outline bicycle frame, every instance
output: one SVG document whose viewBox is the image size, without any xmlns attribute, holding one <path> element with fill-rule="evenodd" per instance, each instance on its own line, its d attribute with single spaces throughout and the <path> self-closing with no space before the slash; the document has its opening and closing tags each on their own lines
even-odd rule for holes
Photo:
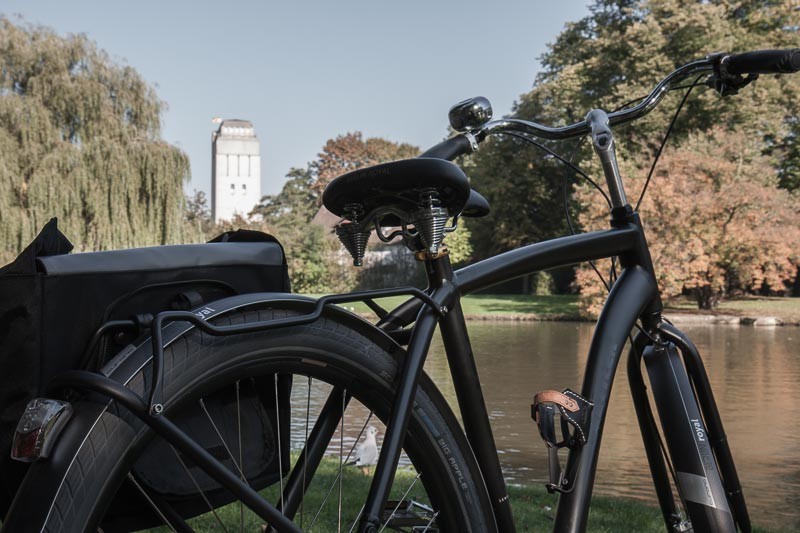
<svg viewBox="0 0 800 533">
<path fill-rule="evenodd" d="M 595 405 L 588 443 L 570 454 L 567 466 L 568 492 L 562 495 L 557 514 L 555 529 L 559 531 L 580 531 L 585 528 L 603 425 L 614 376 L 624 344 L 636 320 L 647 311 L 660 311 L 661 306 L 641 226 L 635 216 L 631 221 L 609 230 L 579 234 L 525 246 L 493 257 L 453 272 L 446 257 L 425 261 L 432 298 L 447 308 L 445 316 L 438 320 L 466 434 L 481 467 L 494 509 L 500 531 L 514 531 L 514 526 L 496 449 L 482 395 L 478 376 L 460 303 L 461 296 L 513 278 L 545 269 L 613 256 L 621 256 L 624 269 L 613 288 L 599 320 L 591 345 L 582 391 L 583 396 L 593 399 Z M 379 327 L 389 330 L 407 325 L 416 318 L 416 323 L 409 345 L 408 355 L 398 386 L 399 390 L 415 385 L 417 376 L 433 332 L 430 323 L 435 320 L 434 311 L 410 300 L 379 321 Z M 405 429 L 400 411 L 407 407 L 397 402 L 384 439 L 384 448 L 391 451 L 401 443 Z M 375 484 L 395 473 L 389 456 L 377 466 Z M 381 503 L 372 499 L 380 499 L 388 488 L 376 487 L 370 494 L 366 509 L 379 510 Z M 392 470 L 381 477 L 382 470 Z"/>
<path fill-rule="evenodd" d="M 580 394 L 594 403 L 585 445 L 570 448 L 565 474 L 556 489 L 561 493 L 553 529 L 560 532 L 585 531 L 604 422 L 614 378 L 624 347 L 637 320 L 641 320 L 642 330 L 633 340 L 627 369 L 636 412 L 656 491 L 668 530 L 684 526 L 676 512 L 659 438 L 641 373 L 642 359 L 654 366 L 651 376 L 657 407 L 672 410 L 670 422 L 689 422 L 692 417 L 707 422 L 709 441 L 694 456 L 686 451 L 693 438 L 666 436 L 667 444 L 680 443 L 670 453 L 674 464 L 710 457 L 720 463 L 713 488 L 677 482 L 686 501 L 700 503 L 709 494 L 725 504 L 718 507 L 712 501 L 699 529 L 736 530 L 728 502 L 742 531 L 750 531 L 749 520 L 733 462 L 705 371 L 693 343 L 679 331 L 661 320 L 662 305 L 647 244 L 639 217 L 627 203 L 615 154 L 611 126 L 629 122 L 650 112 L 680 80 L 713 72 L 710 80 L 722 94 L 748 84 L 751 78 L 741 79 L 738 74 L 797 72 L 796 50 L 768 50 L 738 55 L 716 54 L 680 67 L 662 80 L 640 104 L 610 114 L 593 109 L 582 122 L 555 128 L 514 118 L 488 122 L 492 112 L 487 100 L 468 102 L 464 116 L 456 114 L 461 133 L 424 152 L 421 156 L 451 160 L 471 152 L 490 134 L 510 133 L 522 138 L 566 139 L 590 133 L 608 185 L 612 229 L 564 237 L 508 251 L 454 272 L 446 255 L 431 255 L 421 250 L 428 280 L 428 291 L 404 288 L 329 296 L 314 301 L 293 295 L 247 295 L 224 303 L 232 309 L 266 301 L 287 303 L 306 314 L 245 325 L 218 326 L 207 323 L 205 314 L 167 311 L 136 325 L 153 330 L 152 383 L 147 401 L 105 375 L 75 370 L 55 379 L 53 389 L 80 388 L 114 399 L 201 466 L 278 531 L 298 531 L 289 521 L 307 484 L 295 475 L 298 467 L 316 469 L 345 406 L 328 400 L 289 478 L 280 508 L 269 504 L 161 414 L 162 326 L 172 321 L 170 333 L 181 334 L 194 327 L 213 335 L 229 335 L 309 323 L 319 318 L 327 304 L 364 300 L 381 318 L 374 327 L 351 316 L 354 329 L 365 328 L 389 342 L 384 333 L 408 347 L 395 380 L 396 393 L 370 491 L 363 510 L 359 531 L 375 532 L 394 477 L 420 377 L 435 328 L 439 324 L 466 435 L 484 479 L 499 531 L 512 532 L 515 527 L 460 301 L 461 296 L 540 270 L 618 256 L 622 269 L 599 316 L 589 352 Z M 370 299 L 406 293 L 415 296 L 388 314 Z M 682 355 L 679 371 L 666 372 L 653 364 L 655 347 L 669 353 L 669 366 Z M 693 404 L 676 410 L 668 402 L 685 394 Z M 127 364 L 125 356 L 115 364 Z"/>
<path fill-rule="evenodd" d="M 621 353 L 636 321 L 641 320 L 644 329 L 661 335 L 678 345 L 687 360 L 687 386 L 699 387 L 703 418 L 708 419 L 722 441 L 712 449 L 721 459 L 725 480 L 734 480 L 726 489 L 736 498 L 742 498 L 735 470 L 697 352 L 679 331 L 662 326 L 660 316 L 662 306 L 644 233 L 638 215 L 627 206 L 612 210 L 612 229 L 575 235 L 525 246 L 493 257 L 454 272 L 446 254 L 423 259 L 429 284 L 427 292 L 409 287 L 323 297 L 315 302 L 305 299 L 303 305 L 314 307 L 310 313 L 248 325 L 212 326 L 203 317 L 187 312 L 163 312 L 153 319 L 153 330 L 158 332 L 169 322 L 184 322 L 213 335 L 229 335 L 308 323 L 318 318 L 327 304 L 364 300 L 375 310 L 374 298 L 402 294 L 415 296 L 389 313 L 381 312 L 376 328 L 408 345 L 396 382 L 397 390 L 359 531 L 378 531 L 381 514 L 391 487 L 411 413 L 419 379 L 436 325 L 440 326 L 466 436 L 480 467 L 499 531 L 512 532 L 515 528 L 460 301 L 461 296 L 516 277 L 551 268 L 618 255 L 622 271 L 612 288 L 596 326 L 587 361 L 581 395 L 595 403 L 585 445 L 572 448 L 558 489 L 561 493 L 554 526 L 560 533 L 585 531 L 608 400 Z M 294 526 L 279 518 L 283 511 L 262 501 L 246 484 L 226 471 L 176 427 L 158 417 L 160 364 L 162 336 L 153 334 L 153 385 L 147 402 L 130 397 L 124 386 L 102 376 L 84 371 L 74 371 L 55 379 L 54 388 L 74 387 L 92 390 L 119 401 L 163 438 L 197 460 L 209 474 L 280 531 L 295 531 Z M 681 522 L 672 499 L 648 404 L 643 420 L 637 403 L 637 412 L 656 490 L 668 529 Z M 325 449 L 320 445 L 330 438 L 342 413 L 332 409 L 321 416 L 298 462 L 315 471 Z M 285 491 L 286 511 L 290 517 L 304 488 L 296 477 L 291 475 Z M 722 511 L 713 506 L 709 520 L 727 525 L 733 520 L 727 506 Z M 734 509 L 740 524 L 748 523 L 742 499 L 740 508 Z M 646 397 L 642 387 L 632 386 L 635 401 Z"/>
</svg>

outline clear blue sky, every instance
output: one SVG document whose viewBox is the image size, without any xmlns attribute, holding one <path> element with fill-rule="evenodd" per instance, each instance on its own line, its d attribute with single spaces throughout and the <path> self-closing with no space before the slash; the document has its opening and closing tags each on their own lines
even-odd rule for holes
<svg viewBox="0 0 800 533">
<path fill-rule="evenodd" d="M 483 95 L 492 101 L 496 116 L 508 113 L 515 99 L 529 89 L 540 66 L 538 59 L 566 23 L 587 15 L 587 0 L 528 0 L 506 1 L 441 0 L 215 1 L 2 0 L 0 12 L 12 18 L 19 13 L 26 21 L 51 27 L 61 34 L 84 32 L 115 59 L 133 66 L 152 84 L 169 107 L 163 117 L 163 138 L 187 151 L 192 164 L 192 182 L 185 188 L 209 191 L 211 117 L 251 119 L 261 140 L 263 193 L 277 193 L 290 166 L 303 167 L 315 157 L 326 140 L 351 130 L 427 148 L 446 136 L 447 112 L 451 104 L 470 96 Z"/>
</svg>

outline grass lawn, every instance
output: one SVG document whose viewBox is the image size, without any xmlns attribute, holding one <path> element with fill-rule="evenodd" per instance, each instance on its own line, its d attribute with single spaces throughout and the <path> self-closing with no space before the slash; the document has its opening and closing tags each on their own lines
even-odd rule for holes
<svg viewBox="0 0 800 533">
<path fill-rule="evenodd" d="M 663 533 L 665 529 L 659 509 L 637 501 L 598 496 L 592 498 L 587 531 L 591 533 L 609 533 L 625 531 Z M 509 490 L 517 531 L 521 533 L 552 531 L 557 498 L 547 493 L 541 486 L 528 487 L 510 486 Z M 319 467 L 323 475 L 313 483 L 307 495 L 304 529 L 308 529 L 314 515 L 309 509 L 317 509 L 335 480 L 339 461 L 327 460 Z M 343 514 L 355 516 L 363 503 L 363 494 L 368 490 L 369 478 L 354 468 L 346 468 L 343 488 Z M 318 532 L 337 531 L 338 488 L 330 494 L 326 510 L 311 529 Z M 216 518 L 211 513 L 189 520 L 192 529 L 199 533 L 222 531 Z M 237 502 L 217 510 L 217 515 L 225 525 L 238 525 L 242 513 Z M 244 531 L 260 533 L 264 522 L 244 507 Z M 414 477 L 413 472 L 401 470 L 398 473 L 396 485 L 406 487 Z M 268 501 L 274 501 L 278 493 L 276 486 L 262 491 Z M 783 530 L 754 527 L 754 533 L 778 533 Z M 418 483 L 419 490 L 412 490 L 410 497 L 422 502 L 421 488 Z M 152 533 L 169 533 L 169 528 L 148 529 Z M 392 498 L 399 498 L 403 494 L 396 486 L 392 492 Z"/>
<path fill-rule="evenodd" d="M 635 532 L 640 533 L 663 533 L 665 528 L 659 508 L 638 501 L 600 496 L 592 496 L 587 531 L 593 533 Z M 509 490 L 516 526 L 518 532 L 548 532 L 552 530 L 555 515 L 556 497 L 547 493 L 542 486 L 526 487 L 512 487 Z M 754 533 L 766 533 L 777 532 L 781 530 L 753 527 Z"/>
<path fill-rule="evenodd" d="M 479 294 L 466 296 L 462 300 L 462 305 L 465 315 L 474 317 L 535 315 L 542 320 L 581 320 L 578 311 L 578 295 L 497 295 Z M 758 317 L 765 316 L 776 317 L 787 323 L 800 324 L 800 297 L 746 297 L 722 301 L 715 310 L 698 310 L 696 302 L 688 298 L 680 297 L 665 302 L 667 312 L 711 314 L 727 314 L 746 317 Z M 376 300 L 385 309 L 390 310 L 406 300 L 405 295 Z M 342 305 L 357 313 L 370 314 L 371 312 L 365 304 L 356 302 Z M 322 295 L 310 295 L 316 297 Z"/>
<path fill-rule="evenodd" d="M 718 313 L 749 317 L 769 316 L 779 318 L 785 322 L 796 323 L 800 322 L 800 297 L 744 297 L 722 301 L 716 309 L 711 311 L 704 311 L 697 309 L 697 303 L 687 298 L 671 299 L 667 304 L 667 308 L 682 312 L 705 313 Z"/>
<path fill-rule="evenodd" d="M 659 508 L 636 501 L 605 497 L 593 497 L 591 506 L 588 531 L 594 533 L 605 533 L 625 531 L 663 533 L 665 529 Z M 527 487 L 511 486 L 509 492 L 518 532 L 544 532 L 552 530 L 557 498 L 547 493 L 542 486 Z M 338 460 L 330 459 L 324 461 L 320 467 L 321 476 L 315 479 L 307 495 L 304 528 L 308 528 L 314 515 L 331 486 L 337 487 L 331 492 L 320 518 L 316 521 L 311 529 L 320 532 L 337 531 L 338 486 L 335 482 L 338 469 Z M 358 469 L 347 467 L 343 487 L 343 517 L 350 517 L 344 530 L 348 529 L 363 503 L 371 478 L 362 474 Z M 411 470 L 399 469 L 391 498 L 400 498 L 415 476 Z M 190 520 L 190 524 L 198 533 L 220 530 L 216 518 L 210 514 Z M 217 510 L 217 514 L 223 523 L 238 525 L 241 511 L 238 502 Z M 244 508 L 244 531 L 260 532 L 263 521 Z M 420 483 L 416 483 L 408 497 L 420 501 L 426 500 Z M 262 491 L 268 501 L 274 501 L 278 493 L 274 486 Z M 775 531 L 755 527 L 754 531 L 764 533 Z M 152 531 L 168 531 L 163 528 Z"/>
<path fill-rule="evenodd" d="M 528 295 L 481 295 L 468 295 L 462 299 L 462 307 L 465 315 L 517 315 L 534 314 L 544 319 L 562 318 L 560 319 L 578 318 L 577 295 L 548 295 L 544 296 Z M 390 310 L 404 301 L 409 297 L 400 296 L 375 300 L 385 309 Z M 367 313 L 371 312 L 365 304 L 357 302 L 350 304 L 343 304 L 343 306 L 358 313 Z"/>
</svg>

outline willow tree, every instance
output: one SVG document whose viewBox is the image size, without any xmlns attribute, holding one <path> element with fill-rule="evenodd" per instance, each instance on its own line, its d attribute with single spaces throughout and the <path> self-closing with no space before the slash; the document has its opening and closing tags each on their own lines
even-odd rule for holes
<svg viewBox="0 0 800 533">
<path fill-rule="evenodd" d="M 180 241 L 183 224 L 183 183 L 189 176 L 189 162 L 184 153 L 160 139 L 160 115 L 164 106 L 153 90 L 132 67 L 117 64 L 84 35 L 60 36 L 48 28 L 14 24 L 0 17 L 0 259 L 8 260 L 31 240 L 49 217 L 58 216 L 60 225 L 79 250 L 100 250 Z"/>
</svg>

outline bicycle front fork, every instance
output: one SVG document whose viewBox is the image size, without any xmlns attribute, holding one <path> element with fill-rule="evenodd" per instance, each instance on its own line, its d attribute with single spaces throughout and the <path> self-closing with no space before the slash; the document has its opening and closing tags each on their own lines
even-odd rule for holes
<svg viewBox="0 0 800 533">
<path fill-rule="evenodd" d="M 696 348 L 686 336 L 672 325 L 663 322 L 656 326 L 661 343 L 655 344 L 643 333 L 637 334 L 628 360 L 628 377 L 648 460 L 665 522 L 670 531 L 682 531 L 687 527 L 676 508 L 672 493 L 659 435 L 647 396 L 641 369 L 641 360 L 644 360 L 663 432 L 672 474 L 694 531 L 735 532 L 737 523 L 743 532 L 750 532 L 750 521 L 736 470 L 705 369 Z"/>
</svg>

